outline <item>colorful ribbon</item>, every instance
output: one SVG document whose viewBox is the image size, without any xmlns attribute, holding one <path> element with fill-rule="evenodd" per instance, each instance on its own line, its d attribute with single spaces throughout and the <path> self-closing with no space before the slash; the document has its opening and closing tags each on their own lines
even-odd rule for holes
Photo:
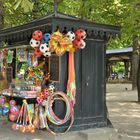
<svg viewBox="0 0 140 140">
<path fill-rule="evenodd" d="M 70 52 L 68 51 L 74 51 L 73 44 L 68 37 L 64 36 L 63 34 L 58 31 L 56 32 L 55 32 L 51 35 L 49 43 L 49 49 L 51 52 L 55 52 L 58 56 L 62 56 L 66 51 Z"/>
<path fill-rule="evenodd" d="M 74 107 L 75 103 L 76 90 L 75 75 L 74 60 L 74 53 L 73 52 L 69 52 L 69 63 L 68 72 L 68 76 L 67 91 L 67 95 L 71 98 L 72 104 Z"/>
</svg>

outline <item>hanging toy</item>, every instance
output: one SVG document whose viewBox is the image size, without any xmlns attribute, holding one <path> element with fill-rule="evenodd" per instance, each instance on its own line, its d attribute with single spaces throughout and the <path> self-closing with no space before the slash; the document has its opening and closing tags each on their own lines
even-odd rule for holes
<svg viewBox="0 0 140 140">
<path fill-rule="evenodd" d="M 16 105 L 12 106 L 11 105 L 10 111 L 13 115 L 17 116 L 19 114 L 20 108 Z"/>
<path fill-rule="evenodd" d="M 42 44 L 41 44 L 39 48 L 42 53 L 48 52 L 49 50 L 49 45 L 46 43 Z"/>
<path fill-rule="evenodd" d="M 43 37 L 43 41 L 44 43 L 48 43 L 49 39 L 50 41 L 50 36 L 52 36 L 48 33 L 45 33 Z"/>
<path fill-rule="evenodd" d="M 6 116 L 8 115 L 10 108 L 10 104 L 7 102 L 5 102 L 3 106 L 3 115 Z"/>
<path fill-rule="evenodd" d="M 15 100 L 11 100 L 10 103 L 10 110 L 9 119 L 14 122 L 15 121 L 16 121 L 20 111 L 20 107 L 17 106 Z"/>
<path fill-rule="evenodd" d="M 41 41 L 43 37 L 43 33 L 39 30 L 38 30 L 34 32 L 33 31 L 32 37 L 34 40 Z"/>
<path fill-rule="evenodd" d="M 0 105 L 2 108 L 6 100 L 4 96 L 0 96 Z"/>
<path fill-rule="evenodd" d="M 13 122 L 15 122 L 17 118 L 14 114 L 10 113 L 9 116 L 9 120 Z"/>
<path fill-rule="evenodd" d="M 40 48 L 40 50 L 43 54 L 45 57 L 50 57 L 51 56 L 51 52 L 49 52 L 49 45 L 46 43 L 42 44 L 41 44 L 39 48 Z"/>
<path fill-rule="evenodd" d="M 13 53 L 15 52 L 10 50 L 8 52 L 7 63 L 12 63 L 13 57 Z"/>
<path fill-rule="evenodd" d="M 35 48 L 34 51 L 35 56 L 37 57 L 41 57 L 43 54 L 40 50 L 39 48 Z"/>
<path fill-rule="evenodd" d="M 86 43 L 82 40 L 75 39 L 73 43 L 74 48 L 79 49 L 84 49 L 86 45 Z"/>
<path fill-rule="evenodd" d="M 10 106 L 15 106 L 16 105 L 16 101 L 15 100 L 11 100 L 10 102 Z"/>
<path fill-rule="evenodd" d="M 76 38 L 77 39 L 79 40 L 84 39 L 86 38 L 86 34 L 85 30 L 81 29 L 77 29 L 75 32 Z"/>
<path fill-rule="evenodd" d="M 69 31 L 66 35 L 72 43 L 73 40 L 74 42 L 75 37 L 75 33 L 71 31 Z"/>
<path fill-rule="evenodd" d="M 17 121 L 17 122 L 12 125 L 12 129 L 14 130 L 18 130 L 24 133 L 25 132 L 29 132 L 34 133 L 35 131 L 35 127 L 32 123 L 32 117 L 30 115 L 27 102 L 26 100 L 23 100 L 23 104 L 20 111 Z"/>
<path fill-rule="evenodd" d="M 50 84 L 48 89 L 51 94 L 53 94 L 55 90 L 55 86 L 52 84 Z"/>
<path fill-rule="evenodd" d="M 3 115 L 3 110 L 5 101 L 6 101 L 5 97 L 1 96 L 0 97 L 0 115 Z"/>
<path fill-rule="evenodd" d="M 30 46 L 34 48 L 39 47 L 40 43 L 40 41 L 38 41 L 32 38 L 32 40 L 31 38 L 29 45 L 30 43 Z"/>
<path fill-rule="evenodd" d="M 51 56 L 51 52 L 45 52 L 43 55 L 46 57 L 50 57 Z"/>
</svg>

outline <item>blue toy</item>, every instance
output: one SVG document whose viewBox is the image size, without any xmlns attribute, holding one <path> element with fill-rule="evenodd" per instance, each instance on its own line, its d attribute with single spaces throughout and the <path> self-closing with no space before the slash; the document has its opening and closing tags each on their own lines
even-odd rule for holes
<svg viewBox="0 0 140 140">
<path fill-rule="evenodd" d="M 44 43 L 48 43 L 49 40 L 51 35 L 49 33 L 45 33 L 43 37 L 43 41 Z"/>
</svg>

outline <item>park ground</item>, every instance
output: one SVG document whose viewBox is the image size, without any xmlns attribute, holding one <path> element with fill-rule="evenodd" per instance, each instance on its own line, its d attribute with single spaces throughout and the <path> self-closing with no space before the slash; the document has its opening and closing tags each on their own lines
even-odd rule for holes
<svg viewBox="0 0 140 140">
<path fill-rule="evenodd" d="M 137 91 L 132 91 L 132 85 L 130 84 L 107 84 L 107 99 L 108 115 L 111 122 L 113 126 L 117 133 L 115 137 L 114 135 L 114 139 L 112 138 L 111 140 L 115 140 L 119 139 L 126 140 L 140 140 L 140 103 L 137 102 Z M 115 138 L 116 137 L 118 138 Z"/>
<path fill-rule="evenodd" d="M 110 128 L 114 131 L 111 133 L 108 133 L 109 137 L 106 139 L 103 138 L 102 140 L 140 140 L 140 105 L 137 101 L 137 93 L 138 92 L 130 90 L 132 89 L 131 84 L 107 84 L 107 96 L 106 98 L 107 100 L 108 116 L 113 128 Z M 50 140 L 52 139 L 51 135 L 46 132 L 47 131 L 38 131 L 34 134 L 27 134 L 14 131 L 11 128 L 11 124 L 3 121 L 0 121 L 0 140 Z M 70 140 L 85 140 L 84 138 L 79 135 L 77 136 L 74 134 L 77 132 L 69 132 L 69 133 L 58 138 L 58 140 L 65 140 L 63 139 Z M 97 134 L 95 138 L 93 134 L 93 137 L 90 138 L 90 140 L 99 140 L 97 136 Z M 92 132 L 92 130 L 89 131 Z M 94 128 L 93 131 L 95 130 Z"/>
</svg>

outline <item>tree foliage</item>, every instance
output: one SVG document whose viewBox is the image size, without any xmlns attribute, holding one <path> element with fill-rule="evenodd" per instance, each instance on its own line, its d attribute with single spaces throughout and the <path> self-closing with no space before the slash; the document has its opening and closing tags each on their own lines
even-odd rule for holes
<svg viewBox="0 0 140 140">
<path fill-rule="evenodd" d="M 57 1 L 59 4 L 59 11 L 68 14 L 83 18 L 83 19 L 87 19 L 91 21 L 97 22 L 105 24 L 109 24 L 121 26 L 122 31 L 121 32 L 121 38 L 120 36 L 115 40 L 111 40 L 109 46 L 112 48 L 116 48 L 116 47 L 120 48 L 127 47 L 131 45 L 132 45 L 132 37 L 134 33 L 139 35 L 140 33 L 140 12 L 139 7 L 140 9 L 140 4 L 139 0 L 101 0 L 71 0 L 5 0 L 4 3 L 5 13 L 5 17 L 4 19 L 5 23 L 5 27 L 8 27 L 20 25 L 28 22 L 32 20 L 45 15 L 51 12 L 53 12 L 53 9 L 54 1 Z"/>
</svg>

